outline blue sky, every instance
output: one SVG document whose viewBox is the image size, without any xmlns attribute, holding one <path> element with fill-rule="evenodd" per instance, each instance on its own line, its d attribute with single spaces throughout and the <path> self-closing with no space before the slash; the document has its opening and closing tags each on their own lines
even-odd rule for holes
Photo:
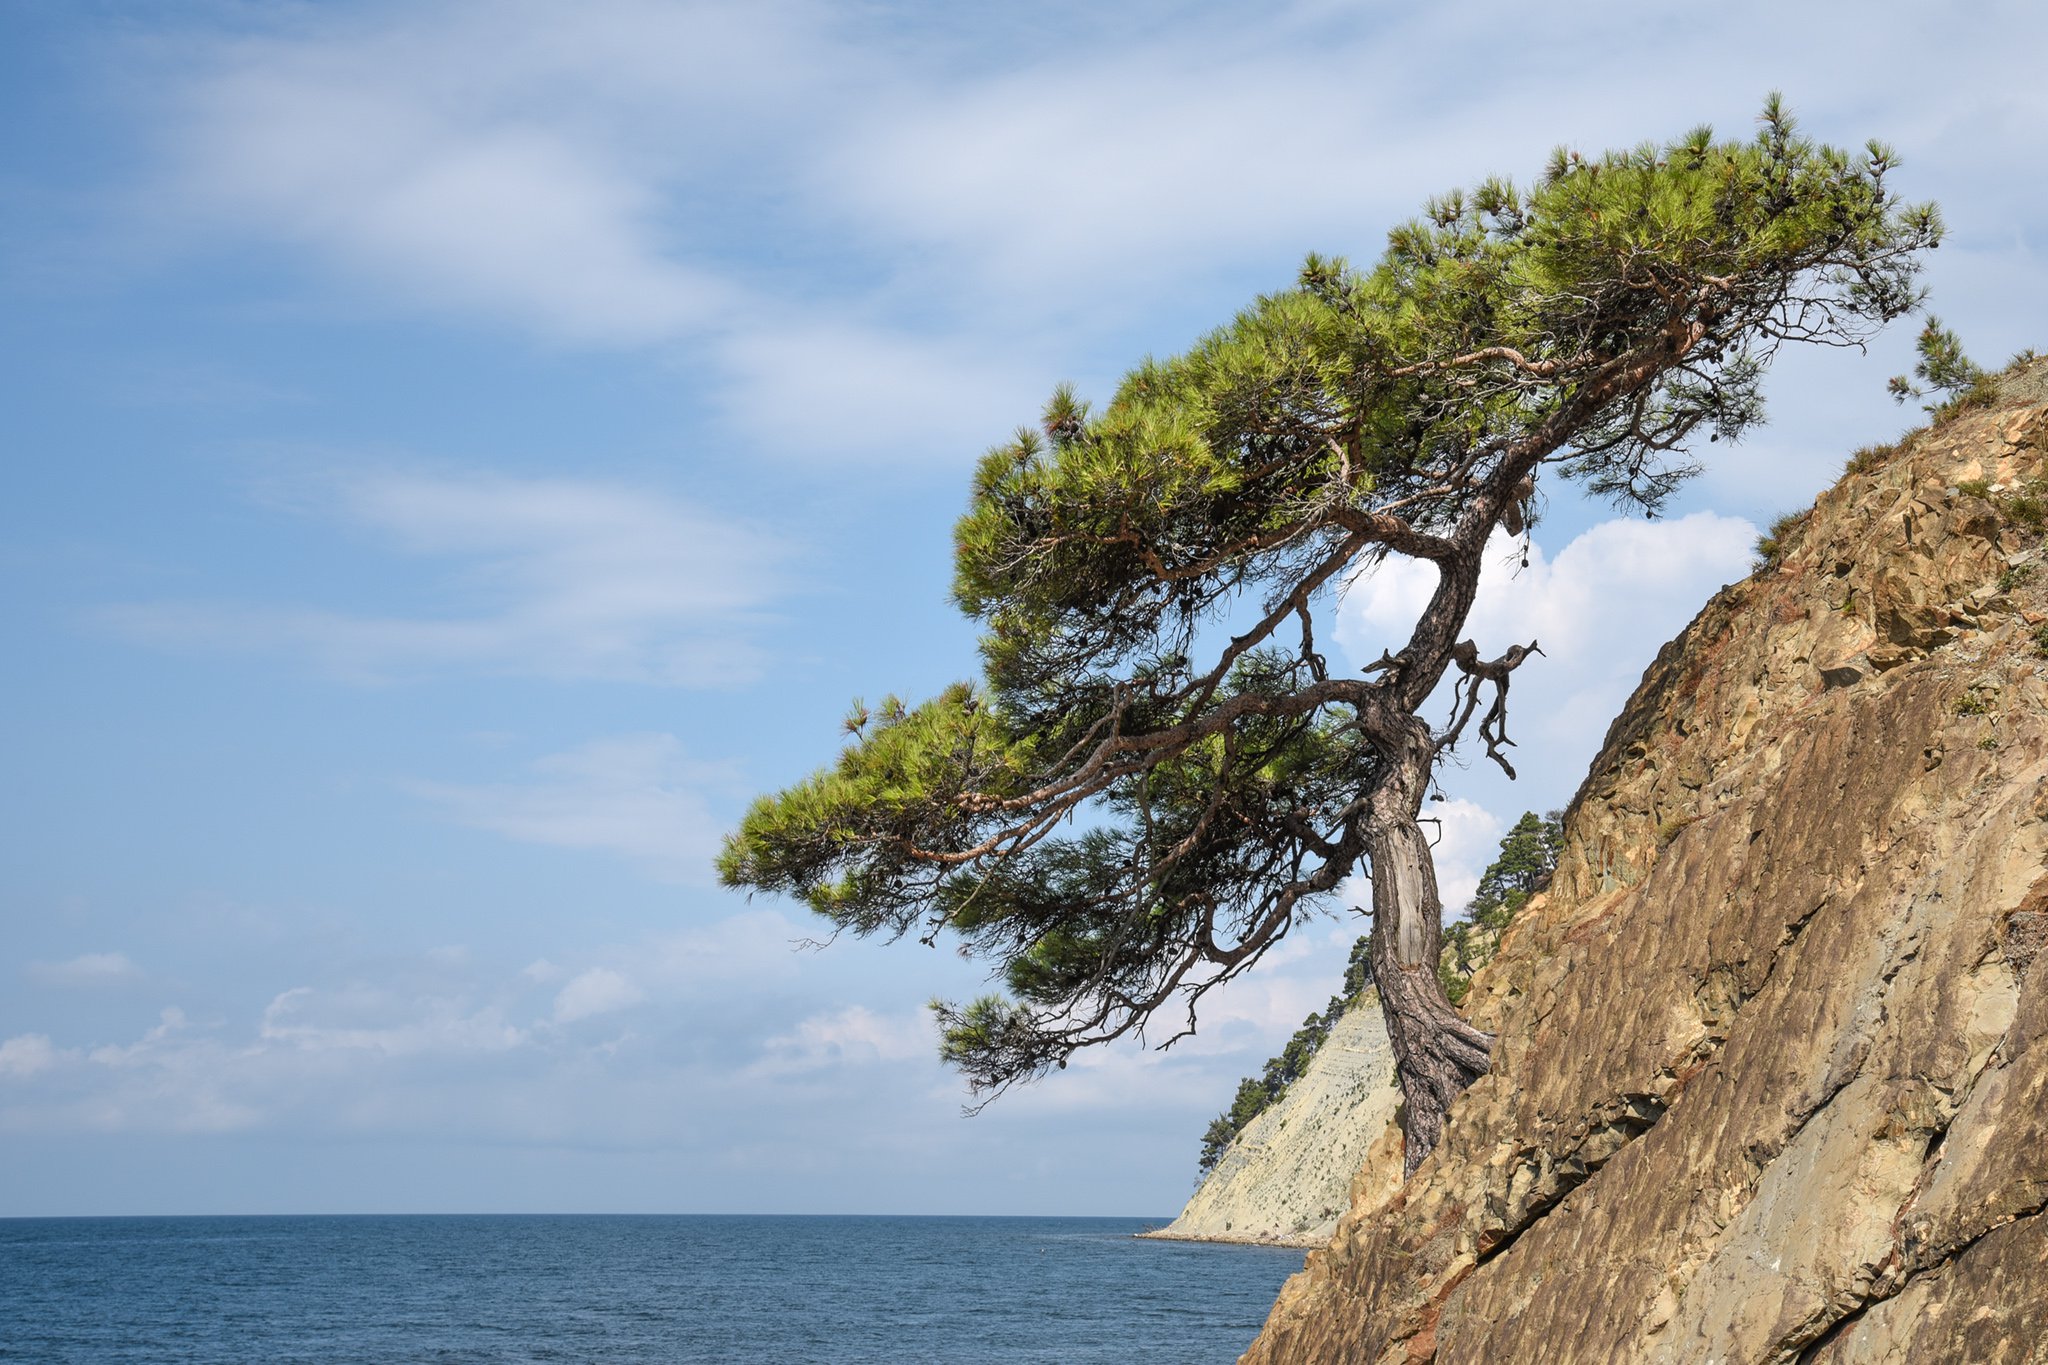
<svg viewBox="0 0 2048 1365">
<path fill-rule="evenodd" d="M 850 698 L 926 694 L 972 667 L 972 631 L 946 605 L 950 529 L 973 461 L 1067 378 L 1098 396 L 1139 356 L 1177 350 L 1319 249 L 1365 257 L 1427 195 L 1499 170 L 1527 177 L 1559 141 L 1590 149 L 1676 135 L 1701 120 L 1740 134 L 1772 87 L 1825 139 L 1897 143 L 1906 194 L 1941 200 L 1953 233 L 1928 270 L 1937 308 L 1981 360 L 2044 344 L 2043 15 L 2032 5 L 1628 5 L 1295 6 L 400 3 L 0 6 L 1 604 L 11 645 L 0 658 L 0 1214 L 428 1210 L 1172 1213 L 1188 1191 L 1201 1127 L 1335 984 L 1357 918 L 1320 922 L 1216 1003 L 1193 1041 L 1097 1056 L 966 1121 L 921 1006 L 982 984 L 971 963 L 913 945 L 794 946 L 820 929 L 795 907 L 718 891 L 707 858 L 748 799 L 829 759 Z M 1442 862 L 1459 899 L 1516 813 L 1563 803 L 1642 665 L 1715 587 L 1746 572 L 1755 525 L 1809 500 L 1854 448 L 1909 424 L 1882 387 L 1910 358 L 1909 325 L 1869 353 L 1786 354 L 1772 378 L 1773 425 L 1713 460 L 1666 522 L 1623 522 L 1554 488 L 1529 571 L 1494 575 L 1472 624 L 1487 649 L 1534 633 L 1551 653 L 1516 676 L 1524 781 L 1451 771 Z M 1334 637 L 1355 663 L 1371 658 L 1428 582 L 1396 565 L 1346 598 Z"/>
</svg>

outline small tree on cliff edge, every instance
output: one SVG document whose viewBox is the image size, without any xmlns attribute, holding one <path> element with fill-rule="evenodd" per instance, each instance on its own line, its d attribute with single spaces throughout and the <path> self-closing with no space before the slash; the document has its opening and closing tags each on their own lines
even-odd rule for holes
<svg viewBox="0 0 2048 1365">
<path fill-rule="evenodd" d="M 1538 649 L 1518 643 L 1489 659 L 1462 634 L 1492 527 L 1522 530 L 1538 476 L 1549 470 L 1649 513 L 1694 469 L 1682 452 L 1699 429 L 1731 438 L 1759 419 L 1762 370 L 1787 340 L 1852 346 L 1917 304 L 1918 253 L 1942 233 L 1934 207 L 1901 204 L 1885 187 L 1895 155 L 1875 142 L 1856 155 L 1802 138 L 1774 95 L 1752 141 L 1716 143 L 1709 129 L 1591 160 L 1560 150 L 1531 190 L 1498 179 L 1430 202 L 1370 270 L 1311 256 L 1295 289 L 1265 297 L 1179 358 L 1140 365 L 1098 413 L 1061 387 L 1041 421 L 983 457 L 957 534 L 956 603 L 983 626 L 982 675 L 916 707 L 856 708 L 838 763 L 753 806 L 719 860 L 727 885 L 793 894 L 848 931 L 934 940 L 946 928 L 996 968 L 1009 993 L 936 1008 L 946 1056 L 983 1096 L 1064 1065 L 1076 1050 L 1137 1031 L 1170 1006 L 1175 1039 L 1192 1030 L 1200 997 L 1259 961 L 1364 861 L 1372 880 L 1371 958 L 1403 1087 L 1409 1170 L 1437 1143 L 1449 1104 L 1489 1067 L 1491 1039 L 1452 1010 L 1437 980 L 1442 918 L 1432 858 L 1417 817 L 1436 765 L 1479 715 L 1478 742 L 1509 773 L 1504 705 L 1512 672 Z M 1332 672 L 1313 631 L 1339 586 L 1392 554 L 1429 561 L 1440 580 L 1408 638 L 1356 677 Z M 1458 701 L 1441 730 L 1417 713 L 1453 669 Z"/>
</svg>

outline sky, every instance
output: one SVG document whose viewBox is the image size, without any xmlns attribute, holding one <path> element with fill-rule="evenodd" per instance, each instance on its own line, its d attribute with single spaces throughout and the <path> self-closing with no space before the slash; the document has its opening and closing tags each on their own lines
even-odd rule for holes
<svg viewBox="0 0 2048 1365">
<path fill-rule="evenodd" d="M 1934 307 L 1985 363 L 2048 340 L 2048 180 L 2039 175 L 2048 12 L 2030 4 L 1631 4 L 956 5 L 477 0 L 52 5 L 0 2 L 0 774 L 0 1215 L 465 1211 L 1173 1214 L 1191 1189 L 1202 1128 L 1337 984 L 1359 915 L 1318 919 L 1208 1007 L 1194 1039 L 1099 1052 L 967 1119 L 923 1004 L 982 990 L 982 969 L 946 948 L 838 940 L 797 905 L 718 889 L 709 859 L 748 801 L 830 760 L 852 698 L 921 697 L 974 670 L 974 629 L 947 604 L 951 534 L 974 461 L 1068 379 L 1098 399 L 1143 355 L 1175 353 L 1320 251 L 1367 260 L 1428 195 L 1502 171 L 1528 180 L 1556 143 L 1594 151 L 1714 126 L 1743 136 L 1772 88 L 1826 141 L 1895 143 L 1903 194 L 1940 200 L 1952 232 L 1927 268 Z M 1519 812 L 1564 804 L 1641 669 L 1717 587 L 1748 573 L 1756 528 L 1830 484 L 1850 451 L 1912 424 L 1883 386 L 1911 362 L 1911 323 L 1867 352 L 1785 353 L 1770 378 L 1771 425 L 1728 449 L 1652 524 L 1550 487 L 1526 569 L 1500 545 L 1470 627 L 1484 652 L 1540 638 L 1511 695 L 1522 779 L 1448 767 L 1439 863 L 1454 908 Z M 1392 563 L 1336 604 L 1336 650 L 1353 667 L 1377 657 L 1430 587 L 1429 569 Z"/>
</svg>

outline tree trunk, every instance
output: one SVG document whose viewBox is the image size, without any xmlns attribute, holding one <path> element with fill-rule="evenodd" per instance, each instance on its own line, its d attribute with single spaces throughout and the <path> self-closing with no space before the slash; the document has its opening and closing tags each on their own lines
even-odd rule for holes
<svg viewBox="0 0 2048 1365">
<path fill-rule="evenodd" d="M 1412 717 L 1410 728 L 1396 750 L 1387 754 L 1387 770 L 1371 799 L 1373 815 L 1367 835 L 1373 906 L 1370 959 L 1404 1097 L 1405 1173 L 1410 1175 L 1440 1140 L 1449 1106 L 1464 1089 L 1489 1070 L 1492 1036 L 1470 1025 L 1455 1011 L 1444 992 L 1437 970 L 1442 948 L 1441 907 L 1431 852 L 1417 819 L 1427 783 L 1431 754 L 1428 726 Z"/>
</svg>

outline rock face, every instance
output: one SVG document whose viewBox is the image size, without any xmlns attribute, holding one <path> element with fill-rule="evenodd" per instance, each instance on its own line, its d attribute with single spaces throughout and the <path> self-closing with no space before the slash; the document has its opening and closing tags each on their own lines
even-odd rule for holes
<svg viewBox="0 0 2048 1365">
<path fill-rule="evenodd" d="M 1247 1362 L 2048 1362 L 2048 648 L 2048 561 L 2026 484 L 2042 476 L 2048 428 L 2048 373 L 2038 367 L 2005 387 L 2008 399 L 1866 459 L 1788 535 L 1781 561 L 1720 594 L 1656 660 L 1609 736 L 1566 820 L 1566 849 L 1549 893 L 1521 912 L 1466 1003 L 1474 1020 L 1499 1032 L 1494 1071 L 1460 1099 L 1443 1142 L 1405 1186 L 1367 1171 L 1333 1238 L 1285 1288 Z"/>
<path fill-rule="evenodd" d="M 1399 1102 L 1392 1055 L 1376 992 L 1369 991 L 1345 1013 L 1286 1094 L 1240 1131 L 1172 1225 L 1145 1236 L 1169 1239 L 1319 1246 L 1329 1239 L 1342 1212 L 1352 1203 L 1352 1177 L 1364 1164 L 1368 1148 L 1385 1134 Z"/>
</svg>

